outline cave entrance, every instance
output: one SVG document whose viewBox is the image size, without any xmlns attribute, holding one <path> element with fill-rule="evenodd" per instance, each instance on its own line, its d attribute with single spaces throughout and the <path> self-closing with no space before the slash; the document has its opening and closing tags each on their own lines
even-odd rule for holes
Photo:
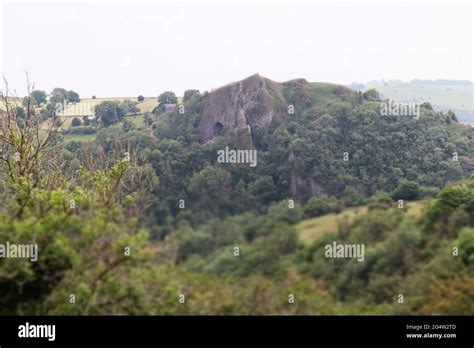
<svg viewBox="0 0 474 348">
<path fill-rule="evenodd" d="M 223 126 L 220 122 L 216 122 L 214 125 L 213 131 L 213 135 L 216 136 L 218 136 L 222 134 L 223 130 Z"/>
</svg>

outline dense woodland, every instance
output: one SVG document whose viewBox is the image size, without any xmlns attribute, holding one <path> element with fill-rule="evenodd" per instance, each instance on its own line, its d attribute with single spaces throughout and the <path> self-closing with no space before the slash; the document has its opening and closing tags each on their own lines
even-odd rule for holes
<svg viewBox="0 0 474 348">
<path fill-rule="evenodd" d="M 284 104 L 269 92 L 277 116 L 269 126 L 234 136 L 224 133 L 203 144 L 197 131 L 210 93 L 189 90 L 182 99 L 186 112 L 166 112 L 160 107 L 146 117 L 145 127 L 139 128 L 127 123 L 123 116 L 134 111 L 133 106 L 107 102 L 98 108 L 98 116 L 89 127 L 97 134 L 93 142 L 65 141 L 67 135 L 55 130 L 56 120 L 48 130 L 42 126 L 45 120 L 56 115 L 34 112 L 34 94 L 24 100 L 21 112 L 3 97 L 1 142 L 0 241 L 38 243 L 41 252 L 38 262 L 10 258 L 0 259 L 0 314 L 466 314 L 474 314 L 474 132 L 473 128 L 459 124 L 454 113 L 435 112 L 427 102 L 421 106 L 421 117 L 380 117 L 380 99 L 376 90 L 360 93 L 338 85 L 283 83 Z M 350 221 L 338 221 L 338 226 L 309 244 L 301 242 L 297 225 L 302 221 L 364 205 L 367 211 Z M 216 152 L 226 147 L 252 147 L 258 150 L 258 166 L 216 163 Z M 365 261 L 324 258 L 324 246 L 333 242 L 366 244 Z M 422 201 L 424 208 L 417 214 L 410 214 L 399 202 Z M 170 93 L 160 101 L 160 106 L 173 97 Z M 294 114 L 286 113 L 289 104 L 294 105 Z M 294 304 L 288 301 L 289 294 L 294 295 Z M 180 302 L 180 294 L 186 295 L 185 303 Z M 123 127 L 110 127 L 121 122 Z M 403 304 L 397 300 L 403 294 Z"/>
</svg>

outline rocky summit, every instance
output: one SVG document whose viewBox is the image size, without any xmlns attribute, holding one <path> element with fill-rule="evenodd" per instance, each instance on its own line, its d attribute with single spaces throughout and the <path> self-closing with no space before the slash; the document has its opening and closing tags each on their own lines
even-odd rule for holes
<svg viewBox="0 0 474 348">
<path fill-rule="evenodd" d="M 282 84 L 276 82 L 256 74 L 241 81 L 232 83 L 215 90 L 210 93 L 204 103 L 203 116 L 199 125 L 199 133 L 202 144 L 207 142 L 218 135 L 237 135 L 241 132 L 250 132 L 257 129 L 269 126 L 273 119 L 280 116 L 285 110 L 287 104 L 283 95 L 283 88 Z"/>
</svg>

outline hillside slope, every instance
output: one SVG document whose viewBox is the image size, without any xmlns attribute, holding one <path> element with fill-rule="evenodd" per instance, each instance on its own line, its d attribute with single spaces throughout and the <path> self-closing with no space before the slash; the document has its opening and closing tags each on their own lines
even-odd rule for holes
<svg viewBox="0 0 474 348">
<path fill-rule="evenodd" d="M 448 183 L 467 178 L 474 169 L 474 129 L 460 124 L 452 115 L 432 110 L 429 104 L 422 104 L 419 118 L 403 116 L 381 116 L 380 110 L 381 102 L 377 95 L 363 94 L 339 85 L 324 83 L 310 83 L 303 79 L 279 83 L 257 75 L 209 92 L 194 96 L 184 104 L 186 112 L 180 115 L 177 111 L 160 117 L 155 123 L 155 137 L 158 141 L 155 167 L 160 178 L 169 185 L 160 193 L 160 197 L 191 197 L 198 201 L 205 200 L 211 209 L 229 213 L 254 208 L 290 197 L 305 201 L 308 197 L 325 195 L 343 198 L 352 206 L 362 204 L 364 199 L 380 191 L 391 192 L 404 180 L 415 182 L 428 190 L 442 187 Z M 258 166 L 249 169 L 248 165 L 217 163 L 217 152 L 227 146 L 236 149 L 256 148 L 258 152 Z M 245 199 L 245 193 L 251 193 L 256 199 L 249 201 Z M 197 183 L 202 181 L 209 187 L 206 191 Z M 221 194 L 214 196 L 208 192 L 212 189 Z M 231 196 L 233 203 L 224 204 Z M 211 185 L 226 185 L 224 190 L 220 187 Z"/>
</svg>

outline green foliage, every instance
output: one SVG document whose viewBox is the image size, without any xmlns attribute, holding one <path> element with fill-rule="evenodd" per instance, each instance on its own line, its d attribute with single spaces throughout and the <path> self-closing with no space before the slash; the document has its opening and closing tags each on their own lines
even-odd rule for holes
<svg viewBox="0 0 474 348">
<path fill-rule="evenodd" d="M 152 125 L 153 121 L 152 117 L 149 113 L 145 113 L 143 116 L 145 127 L 146 125 L 148 127 Z"/>
<path fill-rule="evenodd" d="M 19 106 L 17 107 L 15 107 L 14 112 L 15 116 L 19 119 L 25 119 L 26 115 L 26 112 L 24 108 Z"/>
<path fill-rule="evenodd" d="M 121 106 L 125 114 L 136 114 L 140 112 L 139 108 L 135 105 L 137 104 L 128 99 L 125 99 L 121 104 Z"/>
<path fill-rule="evenodd" d="M 421 107 L 425 108 L 425 109 L 433 111 L 431 110 L 433 110 L 432 105 L 428 102 L 423 102 L 425 103 L 421 104 Z"/>
<path fill-rule="evenodd" d="M 460 250 L 459 255 L 466 267 L 468 267 L 474 276 L 474 228 L 463 228 L 460 232 L 457 241 L 457 245 L 459 245 L 458 249 Z"/>
<path fill-rule="evenodd" d="M 73 118 L 73 120 L 71 122 L 71 127 L 76 127 L 81 126 L 82 123 L 80 119 L 78 118 Z"/>
<path fill-rule="evenodd" d="M 206 101 L 206 95 L 195 94 L 185 101 L 186 112 L 183 116 L 176 111 L 161 115 L 153 123 L 157 151 L 151 152 L 149 159 L 164 184 L 154 194 L 160 201 L 150 216 L 149 222 L 155 236 L 170 233 L 180 219 L 186 219 L 195 227 L 213 217 L 224 217 L 249 211 L 264 211 L 269 204 L 283 200 L 290 194 L 304 205 L 314 196 L 323 195 L 343 206 L 360 206 L 368 203 L 370 197 L 379 192 L 392 192 L 395 199 L 416 199 L 426 196 L 431 196 L 448 183 L 465 178 L 474 168 L 474 148 L 469 130 L 456 124 L 447 125 L 442 114 L 422 106 L 420 120 L 407 117 L 380 117 L 380 103 L 362 98 L 352 91 L 329 84 L 284 85 L 283 92 L 287 103 L 295 106 L 295 114 L 289 118 L 277 114 L 269 128 L 253 129 L 251 139 L 236 136 L 216 137 L 206 145 L 200 144 L 199 127 Z M 251 170 L 241 165 L 223 165 L 216 162 L 216 151 L 226 148 L 256 148 L 258 152 L 258 165 Z M 177 208 L 176 196 L 189 201 L 185 213 Z M 459 162 L 452 161 L 453 150 L 460 154 Z M 348 154 L 349 160 L 343 161 L 344 152 Z M 329 211 L 338 211 L 333 206 Z"/>
<path fill-rule="evenodd" d="M 67 92 L 67 101 L 73 103 L 75 103 L 80 102 L 80 98 L 78 93 L 72 90 L 71 90 Z"/>
<path fill-rule="evenodd" d="M 388 193 L 382 192 L 378 192 L 371 198 L 369 204 L 368 203 L 368 208 L 369 210 L 378 209 L 386 209 L 390 208 L 394 206 L 393 203 L 394 203 L 392 198 Z"/>
<path fill-rule="evenodd" d="M 96 106 L 95 110 L 95 114 L 99 123 L 104 127 L 108 127 L 112 124 L 122 121 L 126 113 L 120 104 L 120 103 L 113 101 L 104 101 Z"/>
<path fill-rule="evenodd" d="M 41 90 L 34 90 L 31 92 L 31 96 L 34 101 L 35 104 L 38 105 L 42 104 L 47 102 L 47 95 L 45 91 Z"/>
<path fill-rule="evenodd" d="M 447 231 L 451 236 L 464 226 L 474 226 L 474 175 L 470 181 L 456 185 L 451 186 L 446 188 L 439 193 L 427 212 L 425 221 L 424 230 L 427 233 L 438 234 L 446 234 Z"/>
<path fill-rule="evenodd" d="M 305 216 L 308 217 L 316 217 L 330 213 L 338 213 L 343 209 L 342 203 L 333 197 L 328 197 L 313 197 L 309 199 L 304 208 Z"/>
<path fill-rule="evenodd" d="M 419 184 L 415 182 L 404 179 L 402 179 L 397 187 L 392 194 L 393 199 L 398 200 L 400 199 L 405 200 L 416 200 L 420 198 L 420 191 L 421 189 Z"/>
<path fill-rule="evenodd" d="M 168 91 L 162 93 L 158 96 L 158 100 L 159 104 L 176 104 L 177 102 L 177 98 L 174 92 Z"/>
<path fill-rule="evenodd" d="M 190 90 L 186 90 L 184 93 L 183 100 L 185 102 L 189 101 L 194 95 L 198 95 L 200 94 L 199 90 L 191 89 Z"/>
<path fill-rule="evenodd" d="M 466 203 L 471 201 L 470 194 L 473 188 L 472 182 L 456 185 L 443 189 L 421 219 L 422 225 L 417 224 L 417 219 L 400 209 L 373 205 L 368 213 L 358 218 L 348 226 L 341 226 L 337 234 L 327 234 L 320 237 L 309 249 L 300 252 L 301 270 L 310 274 L 317 279 L 323 279 L 330 284 L 331 293 L 340 300 L 353 302 L 362 297 L 367 304 L 388 305 L 395 303 L 397 293 L 409 294 L 404 313 L 440 314 L 472 314 L 472 308 L 462 306 L 474 296 L 470 285 L 474 269 L 472 256 L 474 252 L 472 220 L 459 218 L 459 209 L 471 211 Z M 358 262 L 354 259 L 332 259 L 324 256 L 325 245 L 334 242 L 351 244 L 360 243 L 365 245 L 365 262 Z M 376 202 L 389 202 L 389 197 L 380 194 Z M 436 231 L 444 234 L 444 239 L 440 239 L 438 235 L 432 235 Z M 464 194 L 457 199 L 461 190 Z M 459 250 L 456 254 L 453 247 Z"/>
<path fill-rule="evenodd" d="M 21 148 L 21 157 L 11 179 L 2 172 L 0 215 L 0 239 L 23 244 L 33 240 L 41 246 L 38 263 L 11 259 L 0 260 L 0 314 L 402 314 L 472 314 L 472 277 L 474 273 L 474 180 L 448 184 L 465 178 L 473 169 L 472 131 L 457 124 L 454 116 L 435 112 L 427 105 L 421 106 L 421 119 L 379 117 L 379 94 L 372 90 L 362 94 L 338 85 L 289 82 L 281 88 L 286 101 L 295 105 L 295 114 L 287 118 L 282 100 L 275 104 L 275 114 L 271 126 L 233 137 L 217 136 L 205 145 L 200 143 L 199 126 L 209 96 L 190 89 L 183 97 L 187 113 L 170 112 L 154 118 L 145 114 L 146 129 L 137 129 L 124 115 L 135 112 L 135 102 L 103 102 L 96 109 L 97 120 L 103 127 L 92 144 L 70 142 L 54 160 L 40 155 L 41 167 L 30 166 L 32 144 L 12 138 Z M 350 219 L 338 218 L 333 227 L 314 237 L 311 246 L 300 243 L 296 225 L 304 218 L 340 212 L 344 207 L 366 205 Z M 245 165 L 216 163 L 217 150 L 225 148 L 257 148 L 259 165 L 252 169 Z M 334 242 L 365 245 L 364 260 L 325 258 L 325 246 Z M 397 208 L 394 199 L 412 200 L 433 193 L 446 185 L 423 213 Z M 396 303 L 396 293 L 407 294 L 403 307 Z M 67 132 L 97 131 L 91 127 L 74 127 Z M 296 303 L 288 305 L 288 293 L 295 294 Z M 177 302 L 180 293 L 186 294 L 186 305 Z M 174 94 L 162 95 L 160 103 L 169 101 Z M 76 294 L 76 305 L 69 304 L 70 293 Z M 459 152 L 459 162 L 452 161 L 453 151 Z M 51 149 L 60 149 L 60 137 Z M 131 159 L 123 156 L 132 149 Z M 122 126 L 109 126 L 123 120 Z M 274 93 L 267 98 L 280 98 Z"/>
<path fill-rule="evenodd" d="M 136 128 L 133 122 L 130 121 L 126 119 L 124 119 L 124 121 L 122 123 L 122 129 L 124 133 L 127 133 L 135 129 Z"/>
<path fill-rule="evenodd" d="M 126 274 L 129 267 L 140 262 L 150 248 L 146 246 L 147 236 L 137 225 L 136 220 L 128 218 L 122 204 L 130 199 L 126 196 L 116 196 L 118 183 L 129 169 L 127 163 L 118 161 L 109 171 L 88 172 L 81 169 L 82 184 L 70 189 L 63 187 L 48 189 L 44 187 L 36 187 L 25 196 L 25 205 L 21 219 L 9 219 L 3 213 L 0 217 L 0 239 L 27 245 L 32 241 L 39 246 L 40 254 L 37 263 L 26 260 L 7 259 L 0 263 L 0 287 L 4 295 L 0 300 L 2 313 L 23 313 L 48 314 L 67 303 L 69 294 L 73 291 L 78 297 L 77 305 L 66 310 L 66 314 L 72 310 L 79 314 L 94 313 L 104 305 L 100 301 L 117 300 L 119 294 L 106 292 L 121 282 L 114 277 L 120 274 Z M 21 195 L 27 188 L 25 180 L 16 186 L 17 195 Z M 133 251 L 133 257 L 127 258 L 124 254 L 125 245 Z M 57 186 L 65 181 L 57 177 Z"/>
<path fill-rule="evenodd" d="M 206 272 L 237 277 L 242 277 L 260 273 L 272 277 L 281 275 L 288 263 L 288 257 L 298 248 L 298 240 L 295 228 L 290 226 L 301 219 L 301 210 L 285 208 L 286 201 L 280 204 L 271 206 L 267 214 L 260 216 L 248 213 L 234 216 L 223 221 L 214 219 L 194 232 L 190 227 L 182 231 L 178 243 L 178 258 L 185 268 L 194 271 Z"/>
<path fill-rule="evenodd" d="M 55 88 L 51 93 L 49 101 L 52 105 L 61 104 L 67 101 L 68 101 L 69 94 L 67 90 L 63 88 Z"/>
<path fill-rule="evenodd" d="M 62 133 L 62 134 L 73 135 L 89 135 L 97 133 L 97 129 L 93 127 L 89 126 L 74 126 L 76 127 L 72 127 L 67 130 L 63 130 Z"/>
<path fill-rule="evenodd" d="M 380 101 L 380 99 L 378 91 L 375 89 L 370 89 L 368 90 L 362 94 L 365 100 L 375 102 Z"/>
<path fill-rule="evenodd" d="M 472 277 L 457 277 L 441 280 L 434 280 L 426 297 L 426 301 L 420 311 L 422 314 L 439 315 L 472 315 L 474 312 L 474 278 Z"/>
</svg>

